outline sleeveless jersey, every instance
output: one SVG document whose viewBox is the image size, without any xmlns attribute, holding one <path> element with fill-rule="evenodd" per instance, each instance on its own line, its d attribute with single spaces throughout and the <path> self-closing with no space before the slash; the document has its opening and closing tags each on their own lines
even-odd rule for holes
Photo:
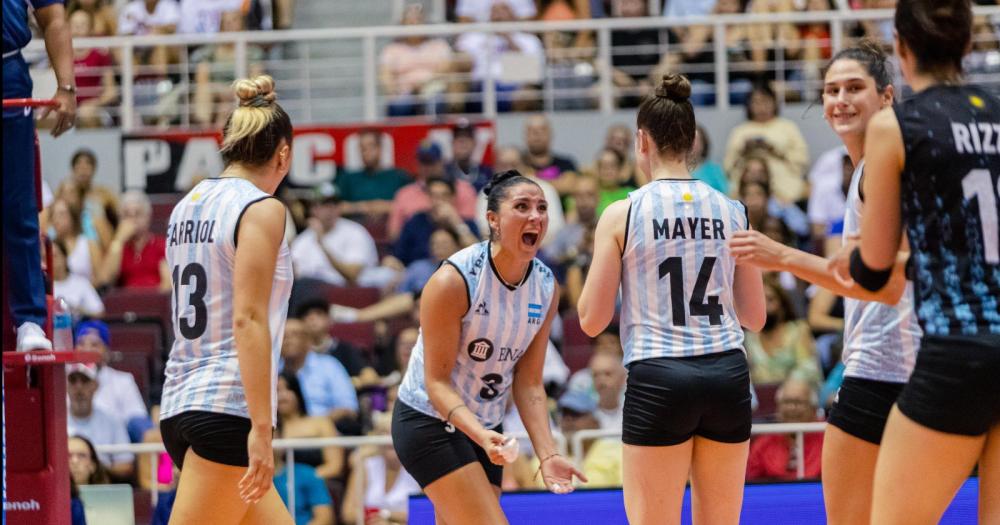
<svg viewBox="0 0 1000 525">
<path fill-rule="evenodd" d="M 533 260 L 524 278 L 517 287 L 510 288 L 499 279 L 491 257 L 489 240 L 462 249 L 444 262 L 455 267 L 466 281 L 469 308 L 462 319 L 458 356 L 451 375 L 453 386 L 466 405 L 486 428 L 493 428 L 501 423 L 506 412 L 506 401 L 510 391 L 515 365 L 528 348 L 544 321 L 553 300 L 555 279 L 550 269 L 537 259 Z M 422 329 L 410 358 L 406 374 L 399 389 L 399 399 L 421 413 L 444 420 L 446 416 L 436 411 L 428 398 L 424 372 L 424 358 L 425 348 Z"/>
<path fill-rule="evenodd" d="M 659 179 L 629 194 L 630 204 L 626 226 L 622 269 L 621 330 L 625 364 L 649 358 L 698 356 L 742 348 L 744 335 L 735 311 L 732 294 L 735 264 L 726 242 L 734 232 L 748 229 L 746 207 L 699 181 L 686 179 Z"/>
<path fill-rule="evenodd" d="M 844 376 L 887 382 L 905 383 L 913 369 L 922 332 L 913 310 L 913 284 L 908 281 L 902 296 L 895 306 L 844 297 L 844 339 L 843 360 L 846 365 Z M 863 159 L 854 171 L 849 188 L 844 219 L 844 237 L 859 234 L 863 203 L 859 191 L 864 165 Z"/>
<path fill-rule="evenodd" d="M 936 336 L 1000 334 L 1000 236 L 998 232 L 1000 159 L 1000 98 L 975 85 L 955 86 L 936 85 L 916 94 L 895 107 L 905 149 L 905 164 L 901 177 L 901 196 L 902 212 L 911 247 L 917 315 L 925 334 Z"/>
<path fill-rule="evenodd" d="M 249 417 L 238 361 L 233 331 L 233 276 L 238 228 L 243 214 L 250 205 L 271 196 L 243 178 L 218 178 L 203 180 L 174 207 L 168 224 L 166 258 L 172 273 L 172 316 L 175 338 L 165 370 L 161 415 L 163 419 L 182 412 L 198 410 Z M 293 279 L 290 252 L 286 243 L 282 242 L 278 256 L 268 308 L 271 354 L 271 393 L 272 423 L 276 424 L 276 382 L 279 356 L 289 298 Z"/>
</svg>

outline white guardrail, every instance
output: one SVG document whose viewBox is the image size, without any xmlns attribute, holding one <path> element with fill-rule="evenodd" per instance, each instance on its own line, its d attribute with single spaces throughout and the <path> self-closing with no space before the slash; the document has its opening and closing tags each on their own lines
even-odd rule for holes
<svg viewBox="0 0 1000 525">
<path fill-rule="evenodd" d="M 590 32 L 596 36 L 594 47 L 567 49 L 548 49 L 539 98 L 550 111 L 555 100 L 576 97 L 587 97 L 600 112 L 610 114 L 615 108 L 615 97 L 636 92 L 614 84 L 613 57 L 651 51 L 646 49 L 612 46 L 612 33 L 617 30 L 662 29 L 711 26 L 713 36 L 701 49 L 712 54 L 715 61 L 677 66 L 680 71 L 714 76 L 711 88 L 717 108 L 729 107 L 729 72 L 749 71 L 751 62 L 730 62 L 728 51 L 748 49 L 745 44 L 727 42 L 727 33 L 732 27 L 759 24 L 826 24 L 830 33 L 828 43 L 834 52 L 851 42 L 850 29 L 860 22 L 892 23 L 893 10 L 828 11 L 722 15 L 679 18 L 656 16 L 637 18 L 610 18 L 549 22 L 530 21 L 524 22 L 362 27 L 162 35 L 126 36 L 74 39 L 77 49 L 107 48 L 116 59 L 115 71 L 120 102 L 106 109 L 126 132 L 152 124 L 141 119 L 162 102 L 150 99 L 150 86 L 145 84 L 137 106 L 136 77 L 148 79 L 154 67 L 135 63 L 138 55 L 152 47 L 165 46 L 175 49 L 175 63 L 169 65 L 166 74 L 178 80 L 172 87 L 174 109 L 173 120 L 158 125 L 197 126 L 192 117 L 195 69 L 188 52 L 201 45 L 232 45 L 231 60 L 210 63 L 210 70 L 243 77 L 257 67 L 277 77 L 284 105 L 299 123 L 331 123 L 330 118 L 372 122 L 385 118 L 383 108 L 388 101 L 379 85 L 378 52 L 387 44 L 398 37 L 419 36 L 451 38 L 470 32 L 497 33 L 517 31 L 541 35 L 559 32 Z M 764 72 L 806 94 L 819 91 L 821 79 L 786 79 L 786 72 L 817 68 L 817 63 L 787 59 L 781 36 L 765 43 L 770 54 Z M 595 81 L 587 87 L 556 87 L 559 73 L 546 66 L 561 60 L 586 65 Z M 497 112 L 497 94 L 493 67 L 485 67 L 481 93 L 463 93 L 467 100 L 482 100 L 482 116 L 493 117 Z M 249 46 L 279 49 L 270 57 L 251 63 L 248 59 Z M 24 51 L 31 61 L 44 58 L 43 43 L 37 37 Z M 975 7 L 976 16 L 1000 19 L 1000 6 Z M 660 55 L 680 51 L 680 45 L 662 40 L 656 51 Z M 213 93 L 224 95 L 229 86 L 213 81 Z M 469 73 L 452 73 L 449 78 L 472 79 Z M 502 59 L 491 50 L 487 65 Z M 988 37 L 978 37 L 996 43 L 996 30 Z M 631 73 L 645 75 L 653 68 Z M 989 81 L 997 82 L 995 73 Z"/>
<path fill-rule="evenodd" d="M 391 436 L 386 435 L 377 436 L 343 436 L 323 438 L 274 439 L 273 444 L 274 450 L 285 450 L 285 458 L 287 477 L 288 508 L 295 520 L 295 482 L 294 469 L 288 468 L 295 463 L 295 451 L 301 449 L 313 449 L 333 446 L 351 448 L 368 445 L 381 446 L 388 446 L 392 444 Z M 164 444 L 160 443 L 137 443 L 116 445 L 96 445 L 95 449 L 100 454 L 130 453 L 136 455 L 150 455 L 151 463 L 150 473 L 151 499 L 154 508 L 158 497 L 158 472 L 159 454 L 165 452 Z M 776 423 L 754 424 L 751 431 L 752 435 L 781 434 L 795 434 L 797 457 L 804 458 L 804 434 L 823 432 L 826 426 L 826 422 L 813 422 L 811 423 Z M 576 466 L 582 466 L 584 457 L 584 443 L 589 440 L 605 438 L 620 438 L 622 431 L 615 429 L 610 430 L 599 429 L 577 431 L 569 444 L 564 435 L 557 431 L 552 434 L 561 453 L 573 452 L 571 456 Z M 797 475 L 798 480 L 804 478 L 804 464 L 799 460 Z M 364 490 L 358 490 L 358 508 L 363 509 Z M 528 439 L 527 432 L 505 434 L 521 439 Z"/>
</svg>

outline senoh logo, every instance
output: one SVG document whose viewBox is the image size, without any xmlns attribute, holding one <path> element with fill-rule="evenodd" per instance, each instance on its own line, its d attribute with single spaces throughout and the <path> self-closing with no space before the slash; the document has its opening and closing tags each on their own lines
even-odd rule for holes
<svg viewBox="0 0 1000 525">
<path fill-rule="evenodd" d="M 5 501 L 3 504 L 3 509 L 5 512 L 18 511 L 41 511 L 41 505 L 37 500 L 31 499 L 24 501 Z"/>
<path fill-rule="evenodd" d="M 492 342 L 485 338 L 481 338 L 472 341 L 468 346 L 468 351 L 470 358 L 478 362 L 483 362 L 489 359 L 494 354 L 494 347 Z"/>
</svg>

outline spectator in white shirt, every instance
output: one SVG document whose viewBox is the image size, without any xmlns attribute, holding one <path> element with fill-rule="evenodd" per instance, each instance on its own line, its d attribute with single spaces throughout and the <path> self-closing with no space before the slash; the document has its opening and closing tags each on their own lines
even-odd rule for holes
<svg viewBox="0 0 1000 525">
<path fill-rule="evenodd" d="M 223 13 L 242 9 L 243 0 L 180 0 L 179 4 L 181 19 L 177 29 L 179 33 L 190 33 L 213 34 L 219 32 Z"/>
<path fill-rule="evenodd" d="M 94 406 L 94 398 L 99 385 L 96 366 L 77 363 L 67 366 L 67 374 L 69 405 L 69 413 L 67 419 L 67 427 L 68 435 L 77 435 L 85 437 L 96 446 L 105 445 L 128 444 L 129 440 L 125 424 L 112 414 Z M 103 454 L 99 454 L 102 463 L 108 466 L 114 480 L 128 480 L 134 472 L 134 456 L 130 453 Z"/>
<path fill-rule="evenodd" d="M 830 226 L 843 220 L 845 211 L 846 193 L 853 171 L 853 165 L 844 146 L 839 146 L 824 153 L 817 159 L 809 173 L 810 193 L 807 209 L 814 239 L 820 240 L 827 236 Z"/>
<path fill-rule="evenodd" d="M 519 20 L 525 20 L 534 18 L 537 14 L 537 9 L 534 0 L 458 0 L 455 9 L 455 14 L 459 22 L 465 23 L 482 22 L 487 22 L 491 21 L 491 9 L 495 4 L 502 3 L 507 5 L 511 9 L 514 19 Z"/>
<path fill-rule="evenodd" d="M 67 249 L 64 242 L 56 239 L 52 244 L 52 258 L 53 296 L 64 298 L 76 320 L 82 317 L 99 317 L 103 315 L 105 310 L 103 302 L 91 282 L 87 279 L 79 275 L 69 273 L 67 262 Z"/>
<path fill-rule="evenodd" d="M 119 16 L 118 29 L 119 34 L 139 36 L 151 34 L 167 34 L 174 33 L 181 18 L 179 8 L 175 0 L 131 0 L 122 10 Z"/>
<path fill-rule="evenodd" d="M 296 279 L 308 278 L 320 280 L 336 286 L 356 285 L 366 269 L 375 269 L 378 265 L 378 255 L 375 243 L 369 232 L 361 225 L 348 219 L 341 217 L 340 196 L 335 186 L 326 183 L 317 190 L 317 200 L 313 202 L 307 229 L 297 236 L 291 247 L 293 266 Z"/>
<path fill-rule="evenodd" d="M 95 407 L 120 419 L 125 424 L 132 442 L 140 442 L 144 432 L 152 426 L 143 397 L 132 374 L 112 368 L 109 364 L 110 360 L 110 331 L 104 321 L 90 320 L 79 323 L 75 337 L 77 351 L 97 352 L 103 357 L 96 368 L 98 383 L 98 388 L 94 397 Z"/>
</svg>

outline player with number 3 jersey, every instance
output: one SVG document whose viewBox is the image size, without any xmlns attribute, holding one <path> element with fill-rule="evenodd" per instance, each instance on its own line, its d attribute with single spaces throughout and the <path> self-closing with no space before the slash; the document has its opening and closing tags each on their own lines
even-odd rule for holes
<svg viewBox="0 0 1000 525">
<path fill-rule="evenodd" d="M 690 176 L 686 162 L 695 134 L 694 112 L 689 99 L 692 86 L 684 76 L 670 74 L 641 104 L 637 119 L 636 157 L 638 166 L 652 181 L 607 208 L 597 224 L 593 261 L 578 306 L 582 328 L 593 337 L 604 329 L 613 318 L 619 282 L 621 286 L 621 332 L 628 375 L 623 418 L 623 483 L 627 517 L 631 524 L 679 523 L 685 484 L 691 478 L 694 523 L 735 524 L 739 522 L 751 425 L 751 402 L 749 370 L 743 345 L 743 327 L 757 332 L 766 318 L 763 285 L 759 269 L 734 262 L 726 241 L 735 233 L 749 228 L 745 207 Z"/>
</svg>

